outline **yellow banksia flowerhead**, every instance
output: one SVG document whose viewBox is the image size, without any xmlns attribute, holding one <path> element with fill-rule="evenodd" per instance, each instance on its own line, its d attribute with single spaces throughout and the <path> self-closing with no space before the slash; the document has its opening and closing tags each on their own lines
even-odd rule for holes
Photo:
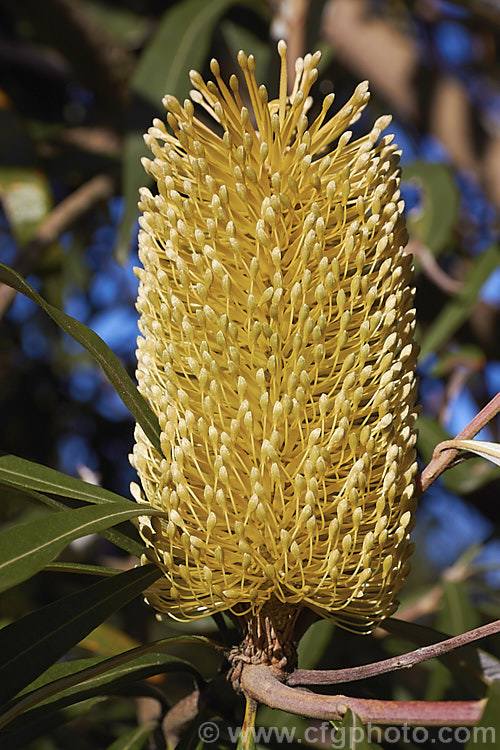
<svg viewBox="0 0 500 750">
<path fill-rule="evenodd" d="M 415 491 L 415 380 L 414 315 L 410 258 L 402 252 L 406 239 L 399 188 L 398 156 L 391 136 L 379 137 L 391 118 L 380 117 L 369 134 L 354 141 L 348 128 L 358 120 L 369 98 L 367 83 L 361 83 L 345 106 L 327 120 L 334 96 L 327 95 L 315 119 L 307 119 L 320 52 L 297 60 L 293 92 L 287 97 L 286 44 L 280 41 L 281 71 L 279 98 L 269 102 L 266 88 L 255 83 L 253 56 L 238 55 L 246 87 L 233 75 L 226 85 L 215 60 L 210 64 L 215 83 L 191 71 L 192 93 L 182 106 L 173 96 L 164 97 L 168 126 L 156 119 L 145 139 L 155 158 L 144 162 L 147 172 L 157 181 L 158 195 L 141 190 L 140 261 L 138 367 L 139 388 L 157 415 L 161 428 L 161 456 L 137 426 L 133 458 L 146 498 L 134 486 L 135 497 L 165 511 L 164 517 L 139 520 L 148 555 L 165 574 L 148 592 L 148 599 L 158 610 L 186 620 L 228 609 L 237 614 L 258 613 L 266 603 L 306 606 L 350 629 L 367 632 L 396 609 L 395 594 L 407 574 Z"/>
</svg>

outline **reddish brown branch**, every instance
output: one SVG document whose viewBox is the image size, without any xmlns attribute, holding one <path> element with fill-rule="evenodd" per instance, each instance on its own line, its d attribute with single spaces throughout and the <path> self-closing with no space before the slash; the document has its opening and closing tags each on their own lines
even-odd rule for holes
<svg viewBox="0 0 500 750">
<path fill-rule="evenodd" d="M 355 698 L 342 695 L 331 696 L 317 694 L 285 685 L 282 681 L 283 675 L 270 667 L 255 665 L 244 665 L 241 678 L 241 687 L 244 693 L 260 703 L 298 715 L 325 720 L 340 720 L 350 708 L 365 723 L 370 722 L 384 725 L 457 726 L 472 725 L 480 720 L 486 700 L 445 702 L 409 701 L 390 701 Z"/>
<path fill-rule="evenodd" d="M 446 441 L 437 445 L 434 450 L 432 459 L 422 473 L 419 480 L 421 493 L 425 492 L 444 470 L 450 467 L 460 452 L 459 449 L 446 447 Z M 500 393 L 498 393 L 454 439 L 458 440 L 471 439 L 500 412 Z"/>
<path fill-rule="evenodd" d="M 442 655 L 455 649 L 493 634 L 500 632 L 500 619 L 462 634 L 433 644 L 422 647 L 408 653 L 369 664 L 350 668 L 334 670 L 296 670 L 288 676 L 286 683 L 291 686 L 298 685 L 327 684 L 344 683 L 363 679 L 405 668 L 410 668 L 419 663 Z"/>
</svg>

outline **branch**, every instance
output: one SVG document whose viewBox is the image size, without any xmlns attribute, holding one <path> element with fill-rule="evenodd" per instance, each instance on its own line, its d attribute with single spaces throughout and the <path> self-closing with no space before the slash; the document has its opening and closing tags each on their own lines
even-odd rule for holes
<svg viewBox="0 0 500 750">
<path fill-rule="evenodd" d="M 410 668 L 419 663 L 442 655 L 450 651 L 493 634 L 500 632 L 500 619 L 457 636 L 432 644 L 422 647 L 408 653 L 362 666 L 335 670 L 296 670 L 290 674 L 286 681 L 289 686 L 302 685 L 347 683 L 406 668 Z"/>
<path fill-rule="evenodd" d="M 272 4 L 274 7 L 274 17 L 272 27 L 277 38 L 285 38 L 288 48 L 287 61 L 288 93 L 291 93 L 295 76 L 295 60 L 304 56 L 306 22 L 308 11 L 309 0 L 274 0 Z"/>
<path fill-rule="evenodd" d="M 66 128 L 59 136 L 59 143 L 99 156 L 103 156 L 110 160 L 121 156 L 123 148 L 123 141 L 119 134 L 109 128 L 98 126 L 80 126 Z"/>
<path fill-rule="evenodd" d="M 462 282 L 451 277 L 441 268 L 431 250 L 424 244 L 415 239 L 411 239 L 405 249 L 406 254 L 412 254 L 420 263 L 424 274 L 440 289 L 450 295 L 455 295 L 459 293 L 463 286 Z"/>
<path fill-rule="evenodd" d="M 472 725 L 479 722 L 487 699 L 475 701 L 431 702 L 423 701 L 390 701 L 357 698 L 340 695 L 333 696 L 316 694 L 305 690 L 292 688 L 282 683 L 285 675 L 270 667 L 246 664 L 243 668 L 241 678 L 241 687 L 244 693 L 257 701 L 270 707 L 307 717 L 328 720 L 341 720 L 349 708 L 365 723 L 369 722 L 383 725 L 456 726 Z"/>
<path fill-rule="evenodd" d="M 438 583 L 418 599 L 410 604 L 398 610 L 398 619 L 404 621 L 411 622 L 431 613 L 435 612 L 443 596 L 444 592 L 442 584 Z M 377 634 L 378 628 L 375 632 Z"/>
<path fill-rule="evenodd" d="M 393 20 L 375 17 L 369 13 L 369 3 L 365 0 L 331 0 L 326 4 L 322 27 L 322 37 L 333 46 L 337 60 L 359 79 L 369 78 L 372 89 L 387 100 L 400 116 L 411 121 L 418 119 L 420 113 L 414 81 L 418 63 L 417 45 L 414 39 L 400 31 L 400 26 Z"/>
<path fill-rule="evenodd" d="M 195 690 L 180 700 L 168 711 L 163 720 L 162 725 L 162 730 L 165 737 L 172 747 L 175 747 L 183 731 L 193 719 L 195 719 L 200 710 L 200 692 L 198 687 Z"/>
<path fill-rule="evenodd" d="M 425 492 L 438 477 L 441 473 L 451 466 L 461 450 L 454 448 L 450 448 L 446 446 L 447 440 L 444 443 L 440 443 L 435 447 L 431 461 L 423 471 L 419 481 L 421 494 Z M 458 440 L 471 439 L 500 412 L 500 393 L 498 393 L 474 418 L 454 439 Z"/>
<path fill-rule="evenodd" d="M 27 272 L 45 248 L 56 242 L 62 234 L 97 203 L 107 199 L 113 194 L 114 182 L 108 175 L 97 175 L 76 190 L 56 206 L 40 224 L 34 236 L 22 252 L 17 268 L 23 274 Z M 0 283 L 0 318 L 8 309 L 15 298 L 17 291 Z"/>
<path fill-rule="evenodd" d="M 428 614 L 435 612 L 443 596 L 444 592 L 443 583 L 439 582 L 415 601 L 404 607 L 398 609 L 398 613 L 397 620 L 390 618 L 384 621 L 381 626 L 374 631 L 375 635 L 381 631 L 388 632 L 386 628 L 388 623 L 403 621 L 409 622 L 414 621 Z M 441 577 L 442 581 L 447 581 L 458 582 L 466 580 L 471 574 L 468 564 L 464 564 L 464 560 L 460 557 L 454 564 L 444 570 Z"/>
</svg>

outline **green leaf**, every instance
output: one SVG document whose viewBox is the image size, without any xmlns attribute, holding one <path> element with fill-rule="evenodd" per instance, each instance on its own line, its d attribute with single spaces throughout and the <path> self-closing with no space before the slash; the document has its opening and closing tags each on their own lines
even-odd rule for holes
<svg viewBox="0 0 500 750">
<path fill-rule="evenodd" d="M 10 454 L 0 455 L 0 484 L 54 494 L 64 497 L 68 497 L 82 500 L 93 503 L 124 501 L 129 500 L 104 488 L 89 483 L 37 463 Z"/>
<path fill-rule="evenodd" d="M 370 741 L 373 734 L 380 735 L 382 740 L 384 731 L 370 724 L 367 728 L 356 715 L 349 709 L 338 727 L 334 736 L 332 746 L 337 750 L 382 750 L 379 745 Z"/>
<path fill-rule="evenodd" d="M 9 726 L 5 733 L 14 735 L 19 729 L 24 730 L 31 725 L 36 725 L 51 715 L 69 706 L 99 695 L 108 696 L 122 694 L 127 689 L 155 675 L 169 673 L 187 673 L 196 678 L 197 672 L 191 664 L 160 654 L 146 654 L 136 659 L 131 664 L 112 669 L 107 667 L 108 660 L 103 660 L 100 664 L 100 675 L 86 681 L 84 672 L 77 673 L 70 679 L 74 681 L 80 679 L 80 683 L 64 691 L 57 692 L 57 683 L 50 684 L 36 692 L 37 695 L 29 694 L 0 717 L 0 727 Z M 24 710 L 31 700 L 35 700 L 38 694 L 50 694 L 46 701 L 39 700 L 37 707 L 29 711 Z M 91 668 L 87 672 L 96 671 L 97 667 Z M 0 740 L 4 739 L 0 730 Z"/>
<path fill-rule="evenodd" d="M 458 218 L 459 202 L 459 193 L 452 170 L 447 165 L 422 162 L 416 162 L 404 167 L 402 171 L 402 181 L 409 181 L 417 184 L 422 189 L 422 207 L 417 216 L 410 214 L 407 219 L 408 230 L 411 236 L 415 237 L 432 250 L 436 257 L 444 249 L 451 236 Z"/>
<path fill-rule="evenodd" d="M 160 569 L 150 565 L 136 568 L 98 582 L 80 591 L 74 593 L 29 614 L 0 630 L 0 652 L 2 656 L 0 667 L 0 705 L 4 705 L 61 657 L 99 624 L 115 611 L 129 602 L 154 582 L 161 574 Z"/>
<path fill-rule="evenodd" d="M 179 644 L 200 645 L 211 648 L 211 642 L 202 637 L 181 637 L 163 639 L 111 657 L 85 661 L 93 662 L 80 671 L 67 667 L 74 662 L 66 663 L 63 670 L 59 665 L 54 665 L 43 674 L 35 683 L 40 686 L 30 692 L 23 691 L 20 697 L 0 718 L 0 726 L 4 726 L 19 716 L 24 724 L 29 720 L 37 721 L 49 711 L 58 711 L 69 704 L 78 702 L 96 694 L 112 694 L 117 688 L 166 672 L 186 672 L 201 686 L 205 681 L 193 665 L 185 660 L 166 655 L 164 652 Z M 50 676 L 63 675 L 58 679 L 50 682 Z M 83 660 L 75 660 L 79 665 Z"/>
<path fill-rule="evenodd" d="M 255 733 L 255 723 L 258 705 L 256 701 L 248 696 L 245 696 L 246 702 L 246 707 L 243 722 L 243 724 L 239 733 L 236 750 L 255 750 L 256 746 Z"/>
<path fill-rule="evenodd" d="M 438 623 L 437 625 L 438 629 L 451 635 L 458 635 L 473 629 L 480 625 L 480 618 L 478 610 L 471 600 L 470 587 L 466 581 L 455 581 L 446 579 L 442 581 L 443 591 L 443 597 L 442 604 L 439 611 Z"/>
<path fill-rule="evenodd" d="M 182 4 L 178 4 L 165 13 L 155 35 L 141 56 L 131 81 L 132 88 L 155 107 L 159 107 L 162 97 L 167 93 L 178 97 L 187 94 L 191 86 L 188 75 L 190 69 L 199 69 L 203 65 L 210 46 L 213 31 L 220 17 L 236 0 L 213 0 L 209 3 L 204 0 L 185 0 Z"/>
<path fill-rule="evenodd" d="M 200 739 L 200 733 L 202 737 L 206 722 L 208 722 L 218 729 L 217 722 L 213 722 L 213 712 L 206 707 L 202 706 L 200 711 L 194 720 L 190 721 L 187 726 L 182 729 L 180 737 L 175 747 L 175 750 L 203 750 L 212 746 L 210 742 Z M 219 745 L 221 749 L 226 745 Z M 219 734 L 216 735 L 218 740 Z"/>
<path fill-rule="evenodd" d="M 158 509 L 153 509 L 148 506 L 123 501 L 103 506 L 89 506 L 48 515 L 48 523 L 42 524 L 39 519 L 18 525 L 0 532 L 0 592 L 5 590 L 32 576 L 53 560 L 71 541 L 91 533 L 99 531 L 139 515 L 159 513 Z"/>
<path fill-rule="evenodd" d="M 106 375 L 124 404 L 141 426 L 154 447 L 161 453 L 160 430 L 156 416 L 137 389 L 134 383 L 117 357 L 99 336 L 91 329 L 52 305 L 45 300 L 15 271 L 0 262 L 0 281 L 20 292 L 35 302 L 68 334 L 88 351 Z"/>
<path fill-rule="evenodd" d="M 490 681 L 484 674 L 483 661 L 480 656 L 479 649 L 469 644 L 458 649 L 442 655 L 436 658 L 455 676 L 458 681 L 480 697 L 484 694 L 485 686 Z M 448 633 L 426 626 L 393 618 L 387 618 L 382 627 L 392 635 L 399 637 L 417 645 L 418 647 L 433 644 L 451 637 Z M 490 660 L 484 660 L 485 667 Z"/>
<path fill-rule="evenodd" d="M 143 142 L 142 133 L 146 131 L 155 115 L 162 116 L 161 100 L 166 93 L 177 97 L 181 101 L 187 96 L 191 87 L 188 74 L 190 69 L 199 69 L 203 67 L 209 50 L 214 28 L 221 16 L 235 0 L 185 0 L 166 11 L 155 35 L 142 54 L 131 81 L 132 90 L 135 96 L 136 106 L 133 126 L 125 141 L 123 164 L 125 208 L 117 244 L 117 256 L 122 260 L 128 257 L 131 231 L 137 215 L 138 189 L 149 182 L 139 159 L 149 152 Z M 140 111 L 148 108 L 150 112 L 142 120 Z"/>
<path fill-rule="evenodd" d="M 131 130 L 126 136 L 124 141 L 122 167 L 122 191 L 124 198 L 124 210 L 118 233 L 118 238 L 115 250 L 115 254 L 118 261 L 124 264 L 129 255 L 132 229 L 138 214 L 139 189 L 144 186 L 148 187 L 152 186 L 152 180 L 145 172 L 141 162 L 141 158 L 150 154 L 144 142 L 142 132 L 135 132 Z M 162 113 L 157 109 L 154 114 L 144 119 L 140 129 L 146 131 L 153 116 L 158 116 Z"/>
<path fill-rule="evenodd" d="M 464 750 L 477 750 L 479 747 L 482 750 L 498 750 L 498 739 L 500 736 L 500 680 L 492 684 L 488 690 L 486 706 L 480 721 L 476 726 L 471 728 L 471 737 L 465 746 Z"/>
<path fill-rule="evenodd" d="M 271 60 L 271 55 L 276 56 L 276 49 L 260 36 L 258 36 L 250 29 L 227 19 L 221 23 L 220 28 L 233 57 L 235 61 L 239 50 L 243 50 L 248 54 L 253 54 L 255 58 L 255 77 L 258 84 L 265 82 L 267 73 Z"/>
<path fill-rule="evenodd" d="M 104 622 L 90 633 L 79 643 L 79 647 L 104 658 L 111 657 L 124 652 L 129 651 L 140 646 L 139 642 L 121 629 L 110 623 Z"/>
<path fill-rule="evenodd" d="M 157 723 L 149 722 L 138 727 L 126 733 L 113 742 L 108 748 L 108 750 L 141 750 L 144 746 L 148 738 L 157 726 Z"/>
<path fill-rule="evenodd" d="M 267 727 L 273 730 L 269 735 L 270 740 L 269 747 L 276 747 L 284 744 L 288 747 L 297 748 L 303 743 L 310 724 L 306 718 L 292 714 L 283 710 L 273 709 L 263 704 L 259 705 L 256 723 L 258 727 Z M 318 741 L 319 739 L 317 736 L 311 739 Z M 263 747 L 260 743 L 258 747 Z"/>
<path fill-rule="evenodd" d="M 47 215 L 52 207 L 52 197 L 48 180 L 46 176 L 38 171 L 30 168 L 8 167 L 2 166 L 0 170 L 0 198 L 15 239 L 21 245 L 25 244 L 31 240 L 41 222 Z"/>
<path fill-rule="evenodd" d="M 107 529 L 96 532 L 101 536 L 132 555 L 140 557 L 144 550 L 144 545 L 137 539 L 125 532 L 117 529 Z M 58 499 L 33 490 L 16 488 L 15 491 L 20 494 L 25 496 L 31 500 L 35 500 L 44 504 L 53 509 L 62 510 L 74 509 L 76 502 L 76 507 L 80 507 L 80 502 L 71 498 L 64 500 Z M 0 488 L 12 489 L 11 485 L 0 483 Z M 121 524 L 124 528 L 126 524 Z M 134 528 L 129 525 L 131 530 Z"/>
<path fill-rule="evenodd" d="M 141 44 L 146 36 L 149 20 L 146 14 L 136 13 L 124 7 L 120 7 L 117 5 L 109 5 L 93 0 L 81 0 L 86 12 L 100 26 L 119 43 L 125 45 L 129 50 Z"/>
<path fill-rule="evenodd" d="M 454 334 L 467 319 L 478 298 L 481 288 L 491 273 L 500 263 L 500 247 L 494 245 L 477 257 L 472 265 L 463 287 L 459 294 L 446 304 L 433 323 L 426 332 L 421 342 L 421 350 L 420 355 L 421 359 L 436 351 L 452 338 Z"/>
<path fill-rule="evenodd" d="M 245 733 L 241 732 L 239 734 L 238 741 L 236 746 L 236 750 L 255 750 L 256 746 L 254 728 L 252 730 Z"/>
<path fill-rule="evenodd" d="M 86 717 L 93 708 L 98 706 L 104 699 L 101 697 L 97 697 L 66 708 L 63 712 L 55 713 L 47 716 L 36 725 L 28 725 L 13 733 L 9 731 L 0 731 L 0 744 L 1 750 L 25 750 L 28 748 L 32 749 L 31 741 L 37 738 L 48 738 L 50 732 L 62 724 L 72 721 L 81 717 Z M 47 750 L 55 750 L 55 746 L 51 743 Z M 42 746 L 45 750 L 45 745 Z"/>
<path fill-rule="evenodd" d="M 454 654 L 459 666 L 458 670 L 451 660 L 447 662 L 443 659 L 438 668 L 434 671 L 426 689 L 425 697 L 429 700 L 439 700 L 445 697 L 446 691 L 453 682 L 453 677 L 461 681 L 463 685 L 482 697 L 485 689 L 481 662 L 477 648 L 472 644 L 466 652 L 459 651 Z M 437 621 L 437 629 L 451 635 L 458 635 L 480 626 L 480 619 L 478 611 L 471 601 L 470 586 L 467 581 L 456 581 L 443 579 L 442 583 L 443 589 L 443 595 Z M 457 563 L 463 562 L 464 570 L 468 568 L 471 560 L 477 553 L 477 548 L 472 548 L 469 555 L 467 551 Z M 445 672 L 443 667 L 446 663 L 449 669 Z"/>
<path fill-rule="evenodd" d="M 321 619 L 311 625 L 299 642 L 298 651 L 299 664 L 301 669 L 311 669 L 315 667 L 321 659 L 326 649 L 331 642 L 332 636 L 335 626 L 331 620 Z"/>
<path fill-rule="evenodd" d="M 118 569 L 102 567 L 104 566 L 72 562 L 53 562 L 43 568 L 44 572 L 64 572 L 109 577 L 122 572 Z"/>
<path fill-rule="evenodd" d="M 21 690 L 15 704 L 16 708 L 19 704 L 20 699 L 27 694 L 33 695 L 38 689 L 56 681 L 75 674 L 102 662 L 105 657 L 101 656 L 93 656 L 84 658 L 72 659 L 68 661 L 59 661 L 48 668 L 25 688 Z"/>
</svg>

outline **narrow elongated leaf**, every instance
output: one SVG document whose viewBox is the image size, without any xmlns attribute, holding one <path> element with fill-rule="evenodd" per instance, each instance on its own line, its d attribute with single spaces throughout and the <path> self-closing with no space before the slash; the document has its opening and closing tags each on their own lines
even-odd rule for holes
<svg viewBox="0 0 500 750">
<path fill-rule="evenodd" d="M 256 722 L 258 727 L 272 728 L 272 732 L 269 736 L 275 738 L 273 742 L 268 744 L 270 749 L 277 750 L 277 746 L 281 744 L 278 740 L 282 739 L 284 744 L 292 750 L 298 750 L 299 746 L 305 739 L 306 733 L 309 723 L 306 718 L 291 714 L 283 710 L 273 709 L 262 704 L 258 708 L 258 714 Z M 222 726 L 223 736 L 227 733 L 228 737 L 233 743 L 238 739 L 239 729 L 229 731 L 229 726 L 227 730 Z M 295 742 L 290 742 L 290 738 L 295 738 Z M 207 750 L 210 743 L 206 742 Z"/>
<path fill-rule="evenodd" d="M 52 305 L 45 300 L 15 271 L 0 262 L 0 281 L 20 292 L 35 302 L 67 333 L 88 351 L 106 375 L 124 404 L 129 410 L 157 450 L 161 452 L 158 421 L 152 410 L 143 398 L 118 358 L 99 336 L 90 328 Z"/>
<path fill-rule="evenodd" d="M 87 650 L 103 658 L 108 658 L 131 650 L 140 646 L 140 642 L 120 628 L 112 624 L 106 622 L 101 624 L 80 642 L 79 647 Z"/>
<path fill-rule="evenodd" d="M 146 741 L 156 727 L 156 723 L 149 722 L 149 723 L 144 724 L 123 735 L 113 742 L 108 748 L 108 750 L 141 750 L 145 745 Z"/>
<path fill-rule="evenodd" d="M 119 569 L 111 568 L 106 568 L 102 566 L 82 563 L 70 562 L 53 562 L 46 566 L 42 569 L 47 572 L 60 572 L 77 573 L 86 575 L 90 575 L 110 577 L 121 572 Z"/>
<path fill-rule="evenodd" d="M 467 319 L 478 298 L 480 290 L 492 271 L 500 265 L 500 249 L 497 245 L 483 252 L 475 261 L 460 293 L 446 304 L 425 334 L 421 343 L 421 350 L 420 355 L 422 359 L 439 348 L 450 339 L 453 335 Z"/>
<path fill-rule="evenodd" d="M 67 475 L 59 471 L 11 454 L 0 455 L 0 484 L 54 494 L 64 497 L 69 497 L 95 503 L 123 501 L 128 499 L 115 493 L 98 486 Z"/>
<path fill-rule="evenodd" d="M 0 532 L 0 591 L 5 590 L 32 576 L 50 562 L 73 540 L 94 532 L 102 530 L 135 516 L 158 512 L 148 506 L 139 505 L 131 502 L 122 501 L 104 506 L 91 506 L 50 514 L 45 525 L 37 519 Z"/>
<path fill-rule="evenodd" d="M 146 13 L 140 13 L 140 5 L 136 5 L 135 10 L 129 10 L 126 3 L 114 4 L 98 3 L 91 0 L 82 2 L 86 14 L 112 37 L 118 44 L 130 49 L 142 43 L 148 31 L 150 19 Z"/>
<path fill-rule="evenodd" d="M 248 696 L 246 696 L 246 707 L 243 721 L 242 730 L 239 734 L 236 750 L 255 750 L 256 746 L 255 735 L 255 724 L 258 704 Z"/>
<path fill-rule="evenodd" d="M 265 38 L 255 33 L 246 26 L 234 23 L 233 21 L 226 19 L 220 24 L 220 29 L 231 52 L 232 57 L 236 59 L 239 51 L 243 49 L 247 54 L 253 54 L 255 58 L 255 75 L 257 82 L 265 82 L 272 57 L 275 53 L 274 50 Z"/>
<path fill-rule="evenodd" d="M 403 639 L 420 646 L 426 646 L 453 637 L 449 634 L 426 625 L 399 619 L 394 617 L 390 617 L 383 621 L 383 629 L 388 631 L 390 634 Z M 461 647 L 461 654 L 470 649 L 473 652 L 474 646 L 468 645 Z M 453 655 L 453 651 L 444 656 Z"/>
<path fill-rule="evenodd" d="M 8 729 L 0 732 L 0 746 L 2 750 L 26 750 L 34 739 L 45 737 L 57 727 L 63 724 L 76 719 L 81 716 L 85 716 L 104 699 L 100 696 L 66 708 L 63 712 L 53 713 L 47 716 L 36 725 L 30 724 L 12 733 Z"/>
<path fill-rule="evenodd" d="M 315 668 L 331 642 L 335 626 L 331 620 L 322 619 L 315 622 L 308 629 L 300 640 L 298 648 L 298 657 L 302 669 L 311 669 Z"/>
<path fill-rule="evenodd" d="M 439 255 L 445 248 L 450 239 L 458 218 L 459 204 L 459 192 L 452 169 L 446 165 L 421 161 L 405 166 L 402 171 L 402 180 L 414 182 L 422 188 L 422 207 L 417 216 L 410 214 L 407 220 L 410 235 L 417 238 L 431 249 L 435 255 Z"/>
<path fill-rule="evenodd" d="M 484 687 L 488 680 L 483 672 L 482 662 L 477 648 L 470 644 L 460 647 L 459 651 L 452 651 L 437 657 L 455 676 L 456 680 L 467 687 L 481 697 L 484 692 Z M 430 627 L 411 622 L 407 622 L 396 618 L 388 618 L 383 625 L 384 629 L 396 636 L 409 641 L 419 646 L 429 645 L 451 637 L 449 633 L 445 633 Z"/>
<path fill-rule="evenodd" d="M 117 529 L 107 529 L 96 532 L 101 536 L 132 555 L 139 557 L 143 554 L 144 548 L 143 544 L 137 539 L 124 532 Z M 23 494 L 32 500 L 35 500 L 57 510 L 64 510 L 73 509 L 80 506 L 80 501 L 70 498 L 63 500 L 32 490 L 16 488 L 16 491 Z M 11 487 L 10 485 L 0 483 L 0 488 Z M 133 526 L 129 528 L 133 531 Z"/>
<path fill-rule="evenodd" d="M 207 742 L 199 738 L 204 736 L 204 730 L 206 730 L 206 722 L 209 721 L 213 728 L 220 729 L 220 723 L 217 727 L 217 722 L 213 722 L 213 713 L 207 708 L 202 706 L 200 711 L 195 719 L 188 723 L 187 727 L 181 733 L 179 740 L 175 746 L 175 750 L 205 750 L 210 747 L 211 743 Z M 220 747 L 234 746 L 231 739 L 231 744 L 220 745 Z M 215 737 L 219 737 L 218 731 Z"/>
<path fill-rule="evenodd" d="M 143 591 L 161 575 L 161 571 L 153 566 L 143 566 L 103 580 L 33 612 L 0 630 L 0 651 L 2 658 L 0 665 L 0 705 L 4 705 L 21 690 L 28 685 L 110 615 Z"/>
<path fill-rule="evenodd" d="M 129 255 L 132 236 L 132 231 L 138 215 L 139 188 L 144 187 L 151 187 L 152 180 L 145 172 L 141 162 L 142 158 L 148 155 L 148 149 L 144 142 L 143 134 L 149 126 L 154 116 L 161 116 L 160 107 L 156 107 L 150 115 L 142 117 L 139 130 L 132 128 L 125 138 L 123 151 L 122 168 L 122 192 L 124 196 L 124 210 L 119 229 L 117 243 L 114 251 L 118 262 L 125 263 Z"/>
<path fill-rule="evenodd" d="M 343 750 L 382 750 L 380 746 L 371 741 L 373 739 L 372 735 L 375 734 L 382 736 L 382 733 L 377 731 L 371 724 L 367 726 L 363 725 L 359 717 L 349 709 L 338 727 L 333 738 L 333 747 Z"/>
<path fill-rule="evenodd" d="M 107 657 L 99 656 L 83 658 L 73 659 L 66 661 L 60 661 L 52 665 L 20 692 L 16 700 L 15 706 L 17 707 L 25 694 L 34 694 L 40 688 L 52 683 L 101 663 Z"/>
<path fill-rule="evenodd" d="M 189 673 L 199 684 L 203 684 L 203 678 L 195 668 L 186 660 L 164 655 L 172 646 L 186 644 L 200 645 L 212 648 L 211 642 L 207 639 L 197 636 L 181 636 L 165 639 L 147 644 L 109 658 L 95 660 L 78 671 L 71 668 L 72 662 L 51 666 L 36 682 L 39 687 L 23 696 L 0 717 L 0 726 L 4 726 L 11 721 L 22 714 L 24 722 L 28 716 L 38 716 L 32 707 L 41 705 L 50 706 L 50 710 L 58 710 L 72 702 L 82 700 L 91 694 L 109 692 L 114 688 L 166 671 L 183 671 Z M 59 676 L 61 677 L 50 682 L 50 678 Z M 83 659 L 75 661 L 79 666 Z M 33 709 L 29 714 L 27 709 Z"/>
<path fill-rule="evenodd" d="M 50 715 L 60 711 L 68 706 L 98 695 L 114 695 L 121 693 L 123 689 L 155 675 L 172 672 L 177 673 L 184 672 L 196 678 L 197 672 L 189 663 L 160 654 L 147 654 L 137 658 L 132 665 L 124 665 L 115 669 L 107 668 L 105 661 L 101 662 L 102 668 L 99 676 L 77 684 L 71 688 L 56 694 L 48 700 L 42 702 L 30 711 L 20 711 L 29 701 L 31 694 L 0 717 L 0 727 L 8 727 L 8 730 L 14 732 L 20 728 L 24 729 L 30 724 L 36 724 Z M 51 685 L 46 685 L 45 692 L 50 691 Z M 78 679 L 79 675 L 84 673 L 76 673 L 73 679 Z M 0 748 L 1 746 L 2 733 L 0 729 Z M 11 722 L 13 716 L 17 717 Z"/>
<path fill-rule="evenodd" d="M 234 4 L 234 0 L 213 0 L 209 3 L 204 0 L 186 0 L 181 4 L 175 6 L 165 13 L 155 35 L 142 55 L 132 78 L 132 87 L 155 106 L 159 105 L 163 96 L 167 93 L 177 95 L 178 90 L 187 92 L 190 87 L 189 79 L 183 81 L 190 69 L 201 67 L 207 54 L 211 40 L 213 28 L 222 14 L 230 5 Z"/>
<path fill-rule="evenodd" d="M 188 75 L 190 69 L 201 69 L 207 56 L 214 28 L 220 17 L 230 5 L 235 4 L 235 0 L 185 0 L 165 12 L 155 35 L 142 54 L 131 81 L 136 107 L 131 128 L 125 142 L 123 165 L 125 208 L 118 239 L 117 254 L 122 261 L 128 256 L 131 230 L 137 215 L 138 188 L 149 183 L 149 179 L 145 174 L 140 160 L 148 151 L 144 144 L 142 134 L 147 130 L 154 115 L 161 116 L 162 111 L 161 102 L 164 95 L 168 93 L 182 101 L 187 95 L 191 86 Z"/>
<path fill-rule="evenodd" d="M 477 607 L 472 599 L 470 582 L 466 581 L 444 580 L 442 584 L 443 588 L 443 596 L 439 611 L 437 622 L 437 628 L 442 631 L 448 633 L 452 636 L 467 632 L 480 626 L 481 622 L 481 617 Z M 471 654 L 477 650 L 473 645 Z"/>
<path fill-rule="evenodd" d="M 472 603 L 469 588 L 469 583 L 465 581 L 444 580 L 442 584 L 443 588 L 443 594 L 439 609 L 436 626 L 438 630 L 453 635 L 458 635 L 479 626 L 480 618 L 478 610 Z M 458 679 L 480 697 L 484 692 L 484 684 L 476 678 L 481 669 L 477 649 L 472 645 L 461 664 L 461 668 L 466 670 L 460 674 L 454 671 L 452 662 L 448 663 L 449 669 L 445 669 L 444 663 L 432 662 L 428 665 L 430 673 L 426 685 L 424 695 L 426 700 L 443 700 L 453 682 Z M 460 651 L 453 656 L 460 658 Z"/>
</svg>

